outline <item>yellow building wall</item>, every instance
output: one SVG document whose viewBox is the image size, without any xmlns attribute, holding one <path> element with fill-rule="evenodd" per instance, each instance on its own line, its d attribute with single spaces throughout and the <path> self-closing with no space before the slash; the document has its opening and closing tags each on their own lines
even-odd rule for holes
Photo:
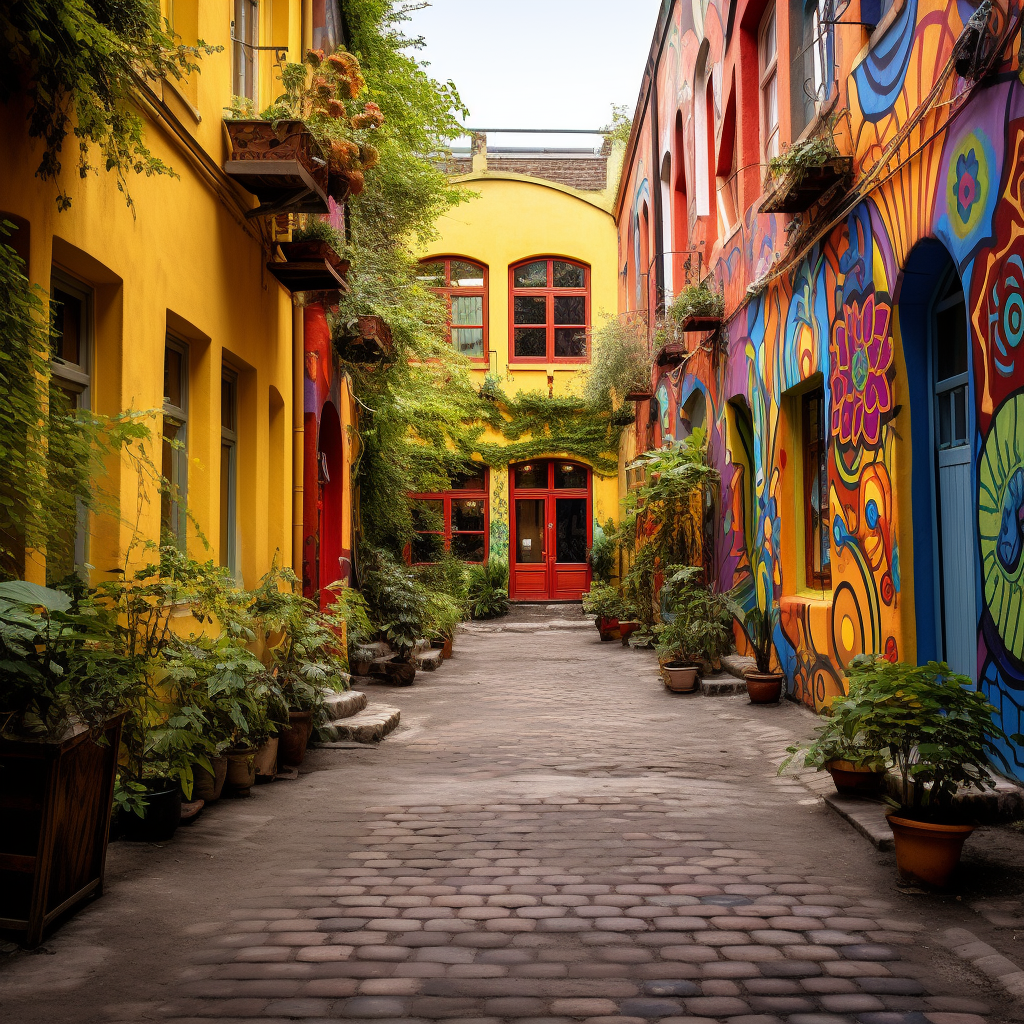
<svg viewBox="0 0 1024 1024">
<path fill-rule="evenodd" d="M 438 236 L 420 257 L 461 256 L 484 264 L 488 268 L 487 364 L 470 370 L 475 384 L 482 384 L 487 373 L 499 377 L 505 393 L 537 392 L 559 396 L 578 392 L 580 374 L 590 363 L 509 363 L 509 266 L 531 257 L 562 256 L 590 266 L 591 329 L 617 315 L 616 233 L 609 192 L 580 191 L 558 183 L 526 175 L 480 170 L 453 180 L 475 195 L 439 219 L 436 225 Z M 509 525 L 509 485 L 507 468 L 497 466 L 490 471 L 490 555 L 508 559 Z M 618 519 L 618 478 L 593 473 L 593 518 L 596 524 Z M 501 444 L 502 437 L 488 430 L 484 440 Z M 551 452 L 547 454 L 578 458 L 574 452 Z"/>
<path fill-rule="evenodd" d="M 48 293 L 55 267 L 93 291 L 93 345 L 90 408 L 108 415 L 124 410 L 153 411 L 149 423 L 157 442 L 162 428 L 164 342 L 169 331 L 188 345 L 188 505 L 200 529 L 189 528 L 188 552 L 198 559 L 220 559 L 221 376 L 224 365 L 238 373 L 238 421 L 235 536 L 237 577 L 248 586 L 256 582 L 279 549 L 283 563 L 291 564 L 293 322 L 291 297 L 264 268 L 269 255 L 260 240 L 260 223 L 243 218 L 254 198 L 227 180 L 220 169 L 229 152 L 221 114 L 231 98 L 230 4 L 174 0 L 175 25 L 186 42 L 198 37 L 225 49 L 201 59 L 201 72 L 181 84 L 156 83 L 152 93 L 139 95 L 147 146 L 178 175 L 128 178 L 135 211 L 129 210 L 112 174 L 102 172 L 78 178 L 76 140 L 70 136 L 63 147 L 64 169 L 59 184 L 73 200 L 69 211 L 57 212 L 58 184 L 34 177 L 43 147 L 27 136 L 27 105 L 16 101 L 0 107 L 0 215 L 22 225 L 20 245 L 27 239 L 29 281 Z M 120 497 L 123 522 L 91 521 L 88 560 L 95 572 L 122 565 L 135 527 L 150 541 L 159 537 L 160 497 L 150 487 L 137 514 L 139 483 L 122 463 L 104 484 Z M 290 60 L 300 59 L 301 0 L 279 0 L 262 5 L 261 41 L 288 42 Z M 276 92 L 274 53 L 260 53 L 260 95 L 265 102 Z M 41 581 L 45 574 L 43 555 L 30 553 L 25 575 Z M 160 447 L 154 442 L 153 458 L 160 465 Z"/>
</svg>

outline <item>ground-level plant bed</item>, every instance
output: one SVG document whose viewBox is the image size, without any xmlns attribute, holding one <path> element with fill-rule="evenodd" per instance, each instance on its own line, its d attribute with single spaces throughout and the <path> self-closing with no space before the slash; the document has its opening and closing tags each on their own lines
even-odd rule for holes
<svg viewBox="0 0 1024 1024">
<path fill-rule="evenodd" d="M 101 896 L 111 815 L 116 758 L 124 715 L 119 713 L 93 731 L 83 726 L 70 729 L 66 736 L 55 742 L 0 738 L 0 924 L 0 929 L 21 932 L 27 948 L 38 946 L 49 926 L 87 898 Z"/>
</svg>

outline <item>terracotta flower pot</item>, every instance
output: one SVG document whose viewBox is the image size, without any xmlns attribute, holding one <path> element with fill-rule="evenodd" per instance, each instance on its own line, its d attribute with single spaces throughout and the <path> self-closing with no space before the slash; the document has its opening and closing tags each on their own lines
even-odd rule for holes
<svg viewBox="0 0 1024 1024">
<path fill-rule="evenodd" d="M 228 766 L 224 793 L 229 796 L 238 797 L 246 797 L 255 781 L 255 751 L 251 748 L 235 748 L 227 751 Z"/>
<path fill-rule="evenodd" d="M 228 759 L 224 754 L 210 758 L 213 775 L 200 765 L 193 765 L 193 783 L 192 800 L 203 800 L 206 804 L 215 801 L 221 797 L 226 778 L 228 766 Z"/>
<path fill-rule="evenodd" d="M 312 711 L 289 711 L 289 725 L 281 728 L 279 736 L 278 760 L 281 765 L 298 766 L 303 762 L 312 728 Z"/>
<path fill-rule="evenodd" d="M 619 626 L 620 636 L 623 646 L 627 646 L 629 638 L 639 627 L 640 623 L 636 621 L 625 621 L 619 620 Z"/>
<path fill-rule="evenodd" d="M 752 704 L 764 704 L 777 703 L 781 697 L 783 685 L 783 675 L 779 673 L 748 673 L 745 678 L 748 695 Z"/>
<path fill-rule="evenodd" d="M 453 656 L 453 647 L 454 641 L 452 637 L 446 637 L 442 647 L 442 657 L 447 660 Z"/>
<path fill-rule="evenodd" d="M 254 759 L 255 781 L 259 783 L 265 783 L 273 781 L 277 773 L 277 765 L 279 745 L 279 736 L 271 736 L 255 752 Z"/>
<path fill-rule="evenodd" d="M 971 825 L 949 825 L 915 821 L 894 815 L 887 815 L 888 823 L 893 830 L 898 873 L 903 880 L 921 882 L 937 888 L 945 886 L 960 860 L 963 845 L 975 828 Z"/>
<path fill-rule="evenodd" d="M 689 663 L 671 661 L 662 665 L 662 675 L 666 685 L 672 692 L 695 692 L 699 687 L 699 666 Z"/>
<path fill-rule="evenodd" d="M 620 628 L 619 619 L 599 616 L 596 623 L 602 641 L 605 642 L 620 638 Z"/>
<path fill-rule="evenodd" d="M 878 793 L 881 787 L 882 775 L 869 767 L 858 766 L 841 759 L 836 759 L 824 765 L 831 775 L 838 792 L 844 795 L 873 795 Z"/>
</svg>

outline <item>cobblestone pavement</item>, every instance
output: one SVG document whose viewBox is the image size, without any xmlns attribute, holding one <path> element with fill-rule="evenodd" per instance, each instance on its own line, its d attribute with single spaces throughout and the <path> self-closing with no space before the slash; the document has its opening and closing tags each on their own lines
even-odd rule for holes
<svg viewBox="0 0 1024 1024">
<path fill-rule="evenodd" d="M 459 635 L 456 658 L 409 690 L 384 692 L 403 709 L 403 727 L 377 749 L 315 751 L 299 780 L 259 788 L 253 799 L 214 806 L 166 846 L 112 845 L 108 893 L 45 944 L 50 956 L 18 955 L 0 970 L 0 1017 L 5 1021 L 278 1021 L 289 1020 L 518 1022 L 801 1024 L 982 1024 L 1022 1019 L 1021 1008 L 935 941 L 940 930 L 963 924 L 969 912 L 953 898 L 913 897 L 897 890 L 891 855 L 879 854 L 795 779 L 776 777 L 773 761 L 794 735 L 809 733 L 814 721 L 800 707 L 752 707 L 745 699 L 671 695 L 659 684 L 653 657 L 599 642 L 595 630 L 563 629 Z"/>
</svg>

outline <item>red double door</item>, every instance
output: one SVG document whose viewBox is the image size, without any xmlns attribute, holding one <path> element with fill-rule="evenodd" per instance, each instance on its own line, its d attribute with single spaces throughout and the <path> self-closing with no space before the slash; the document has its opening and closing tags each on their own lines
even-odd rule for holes
<svg viewBox="0 0 1024 1024">
<path fill-rule="evenodd" d="M 589 589 L 590 575 L 587 557 L 592 541 L 592 516 L 591 473 L 590 468 L 569 460 L 542 459 L 510 466 L 512 560 L 510 578 L 510 598 L 521 601 L 576 600 Z"/>
</svg>

